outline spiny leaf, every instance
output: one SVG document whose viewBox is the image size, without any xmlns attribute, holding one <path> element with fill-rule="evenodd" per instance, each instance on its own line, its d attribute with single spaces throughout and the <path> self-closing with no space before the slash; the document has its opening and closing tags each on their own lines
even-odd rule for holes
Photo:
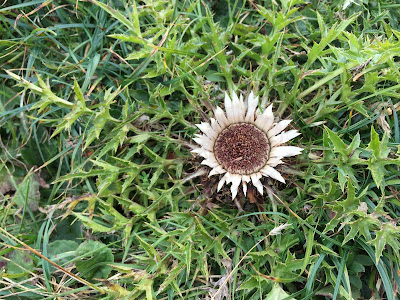
<svg viewBox="0 0 400 300">
<path fill-rule="evenodd" d="M 106 11 L 116 19 L 126 26 L 129 29 L 139 37 L 141 37 L 140 27 L 139 23 L 138 14 L 136 7 L 136 5 L 134 2 L 130 9 L 132 9 L 133 22 L 125 17 L 121 12 L 110 7 L 110 6 L 100 2 L 96 0 L 92 0 L 90 1 L 101 7 L 102 9 Z"/>
<path fill-rule="evenodd" d="M 343 241 L 343 245 L 347 243 L 348 241 L 352 240 L 357 236 L 360 234 L 367 240 L 371 239 L 370 238 L 370 230 L 375 227 L 375 228 L 379 226 L 380 224 L 376 217 L 375 217 L 370 214 L 365 213 L 358 216 L 358 219 L 352 222 L 347 223 L 347 225 L 349 225 L 350 230 Z"/>
<path fill-rule="evenodd" d="M 368 161 L 368 168 L 371 172 L 373 178 L 378 188 L 381 187 L 384 178 L 387 173 L 385 166 L 387 164 L 394 163 L 394 160 L 387 160 L 388 155 L 390 151 L 388 147 L 388 138 L 385 132 L 381 142 L 379 139 L 379 135 L 376 132 L 373 126 L 371 128 L 371 140 L 368 146 L 368 150 L 372 151 L 372 156 Z"/>
<path fill-rule="evenodd" d="M 330 43 L 343 33 L 347 26 L 357 19 L 357 18 L 359 14 L 354 14 L 352 17 L 339 23 L 334 24 L 325 35 L 318 44 L 316 42 L 313 47 L 310 51 L 308 55 L 308 58 L 305 69 L 308 69 L 311 65 L 318 57 L 328 44 Z"/>
<path fill-rule="evenodd" d="M 369 161 L 368 165 L 368 169 L 371 171 L 372 177 L 378 188 L 381 187 L 382 183 L 384 178 L 387 173 L 387 171 L 385 167 L 385 164 L 382 164 L 382 162 L 375 162 Z"/>
<path fill-rule="evenodd" d="M 389 223 L 384 223 L 379 231 L 375 231 L 376 238 L 370 242 L 375 248 L 375 253 L 376 263 L 378 263 L 383 251 L 384 247 L 387 245 L 391 246 L 395 255 L 396 255 L 399 260 L 400 256 L 400 229 L 393 224 Z"/>
<path fill-rule="evenodd" d="M 341 153 L 340 154 L 344 157 L 348 156 L 347 155 L 347 145 L 340 139 L 336 133 L 329 129 L 330 128 L 325 127 L 326 132 L 327 130 L 328 136 L 334 147 L 335 152 Z"/>
<path fill-rule="evenodd" d="M 100 232 L 105 233 L 110 232 L 114 230 L 114 227 L 108 227 L 101 224 L 87 217 L 80 213 L 72 213 L 79 219 L 80 219 L 85 226 L 91 229 L 95 232 Z"/>
<path fill-rule="evenodd" d="M 371 140 L 369 144 L 367 149 L 372 151 L 373 157 L 374 158 L 378 160 L 379 159 L 386 159 L 390 151 L 388 147 L 388 137 L 386 133 L 384 135 L 381 142 L 379 139 L 379 136 L 375 130 L 373 126 L 371 126 Z"/>
<path fill-rule="evenodd" d="M 292 300 L 296 299 L 292 297 L 288 294 L 281 288 L 279 284 L 274 284 L 272 289 L 271 290 L 267 295 L 265 299 L 266 300 L 284 300 L 282 299 L 288 300 Z"/>
</svg>

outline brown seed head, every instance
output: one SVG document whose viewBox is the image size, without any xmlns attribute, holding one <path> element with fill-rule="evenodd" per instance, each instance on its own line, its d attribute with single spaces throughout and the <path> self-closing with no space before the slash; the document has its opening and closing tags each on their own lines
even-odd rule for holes
<svg viewBox="0 0 400 300">
<path fill-rule="evenodd" d="M 224 169 L 233 174 L 249 175 L 261 169 L 267 162 L 269 158 L 270 146 L 269 141 L 265 133 L 252 124 L 246 123 L 237 123 L 226 127 L 218 136 L 214 145 L 214 153 L 218 162 Z"/>
</svg>

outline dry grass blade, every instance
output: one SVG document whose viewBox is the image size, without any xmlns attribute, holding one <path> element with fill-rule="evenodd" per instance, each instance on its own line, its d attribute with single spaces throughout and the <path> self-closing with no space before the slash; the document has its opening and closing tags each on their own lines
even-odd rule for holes
<svg viewBox="0 0 400 300">
<path fill-rule="evenodd" d="M 44 256 L 39 252 L 15 237 L 2 228 L 0 228 L 1 233 L 2 232 L 16 242 L 22 245 L 27 249 L 33 254 L 43 259 L 49 263 L 69 276 L 80 282 L 85 285 L 86 285 L 103 294 L 106 292 L 101 288 L 96 286 L 82 278 L 76 275 L 55 263 Z"/>
</svg>

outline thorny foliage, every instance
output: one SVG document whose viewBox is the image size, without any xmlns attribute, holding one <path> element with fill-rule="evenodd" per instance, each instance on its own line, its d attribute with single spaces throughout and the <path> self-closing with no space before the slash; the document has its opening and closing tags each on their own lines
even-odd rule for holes
<svg viewBox="0 0 400 300">
<path fill-rule="evenodd" d="M 138 299 L 208 298 L 219 299 L 307 299 L 319 297 L 339 299 L 379 298 L 396 299 L 399 285 L 399 246 L 398 147 L 400 140 L 398 116 L 400 32 L 398 27 L 399 5 L 394 1 L 182 1 L 88 1 L 6 1 L 0 8 L 0 78 L 0 131 L 1 135 L 0 200 L 0 296 L 18 295 L 21 299 L 48 299 L 58 297 Z M 303 134 L 292 143 L 306 148 L 302 155 L 285 165 L 287 185 L 266 181 L 270 185 L 268 195 L 262 198 L 252 190 L 242 201 L 244 212 L 239 213 L 227 193 L 215 194 L 215 179 L 205 177 L 197 158 L 190 154 L 192 136 L 196 131 L 194 124 L 211 117 L 211 109 L 220 104 L 225 90 L 247 93 L 253 90 L 261 97 L 260 108 L 272 101 L 280 116 L 294 119 L 293 126 Z M 53 266 L 44 257 L 58 264 Z"/>
</svg>

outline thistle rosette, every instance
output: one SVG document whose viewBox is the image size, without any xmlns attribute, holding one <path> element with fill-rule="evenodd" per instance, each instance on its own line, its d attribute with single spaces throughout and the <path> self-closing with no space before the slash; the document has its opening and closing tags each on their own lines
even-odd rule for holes
<svg viewBox="0 0 400 300">
<path fill-rule="evenodd" d="M 298 155 L 304 149 L 293 146 L 283 146 L 281 145 L 301 134 L 296 130 L 282 131 L 289 125 L 292 120 L 283 120 L 276 123 L 272 110 L 272 104 L 267 107 L 262 114 L 258 107 L 258 98 L 251 92 L 245 102 L 242 95 L 238 98 L 236 94 L 229 95 L 225 92 L 225 113 L 219 106 L 214 112 L 215 118 L 210 118 L 210 123 L 204 122 L 196 125 L 204 134 L 195 134 L 194 141 L 200 146 L 191 151 L 198 154 L 204 158 L 201 164 L 208 166 L 212 169 L 208 176 L 223 175 L 218 184 L 217 191 L 221 189 L 223 185 L 231 183 L 232 200 L 236 197 L 241 182 L 243 186 L 243 191 L 246 196 L 247 184 L 251 182 L 257 189 L 259 193 L 263 195 L 263 185 L 260 180 L 263 175 L 285 183 L 284 177 L 274 168 L 283 163 L 282 158 Z"/>
</svg>

